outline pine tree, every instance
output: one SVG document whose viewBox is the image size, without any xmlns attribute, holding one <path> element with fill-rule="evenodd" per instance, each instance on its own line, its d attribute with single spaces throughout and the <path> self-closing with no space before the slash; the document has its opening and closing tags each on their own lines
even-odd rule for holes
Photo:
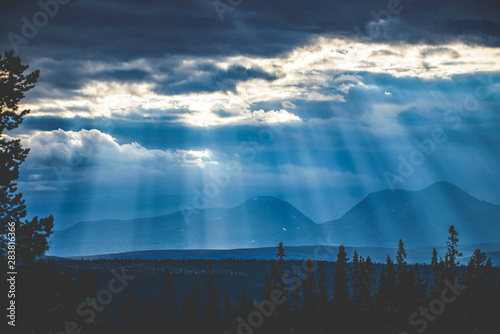
<svg viewBox="0 0 500 334">
<path fill-rule="evenodd" d="M 487 257 L 485 253 L 480 251 L 480 249 L 476 249 L 470 259 L 467 265 L 465 273 L 465 279 L 466 285 L 470 288 L 481 288 L 482 284 L 484 268 L 485 264 L 487 260 Z"/>
<path fill-rule="evenodd" d="M 251 299 L 247 294 L 245 290 L 243 290 L 241 294 L 240 299 L 238 306 L 238 315 L 242 316 L 248 315 L 251 311 L 253 307 L 253 304 Z M 267 295 L 268 296 L 264 298 L 269 300 L 270 296 L 271 295 Z"/>
<path fill-rule="evenodd" d="M 436 296 L 441 290 L 443 283 L 443 274 L 444 264 L 442 260 L 437 257 L 438 254 L 436 249 L 434 247 L 433 250 L 431 262 L 431 263 L 433 274 L 433 292 Z"/>
<path fill-rule="evenodd" d="M 155 332 L 159 328 L 164 328 L 164 316 L 163 311 L 161 307 L 160 296 L 156 296 L 150 299 L 147 311 L 144 318 L 143 331 L 145 333 L 150 333 Z M 167 333 L 172 333 L 172 331 L 167 331 Z"/>
<path fill-rule="evenodd" d="M 453 225 L 451 225 L 448 231 L 449 235 L 447 243 L 447 253 L 445 254 L 444 267 L 444 279 L 447 279 L 451 281 L 455 278 L 459 276 L 458 268 L 459 262 L 458 264 L 457 258 L 462 256 L 463 254 L 458 251 L 458 233 Z"/>
<path fill-rule="evenodd" d="M 266 273 L 264 281 L 264 286 L 262 294 L 264 298 L 265 299 L 269 299 L 271 295 L 273 289 L 272 280 L 270 275 Z M 273 264 L 273 261 L 275 260 L 272 260 L 271 263 L 271 273 L 274 269 L 272 268 Z"/>
<path fill-rule="evenodd" d="M 306 268 L 308 268 L 306 276 L 302 282 L 303 302 L 302 314 L 303 314 L 302 321 L 307 327 L 303 329 L 314 333 L 318 326 L 317 310 L 318 300 L 318 296 L 317 287 L 315 279 L 314 272 L 310 269 L 313 268 L 312 263 L 309 258 L 306 262 Z"/>
<path fill-rule="evenodd" d="M 286 268 L 285 257 L 286 259 L 285 249 L 282 242 L 280 242 L 277 248 L 277 254 L 278 260 L 271 263 L 271 283 L 273 288 L 272 291 L 278 291 L 282 294 L 281 298 L 285 298 L 285 302 L 275 307 L 275 314 L 272 320 L 271 319 L 269 329 L 276 332 L 287 333 L 290 331 L 291 323 L 291 308 L 288 288 L 283 279 Z"/>
<path fill-rule="evenodd" d="M 220 296 L 218 288 L 215 280 L 215 276 L 214 269 L 212 261 L 208 261 L 206 274 L 205 277 L 205 293 L 206 301 L 204 310 L 202 318 L 202 324 L 206 330 L 216 332 L 221 330 L 221 317 Z"/>
<path fill-rule="evenodd" d="M 337 260 L 335 264 L 333 286 L 332 312 L 331 317 L 332 321 L 327 324 L 327 331 L 330 332 L 336 330 L 340 332 L 345 332 L 352 326 L 350 306 L 349 280 L 348 267 L 347 261 L 348 262 L 347 254 L 343 245 L 340 245 L 337 256 Z"/>
<path fill-rule="evenodd" d="M 284 272 L 285 274 L 286 265 L 285 260 L 286 256 L 284 247 L 282 242 L 280 242 L 278 247 L 277 248 L 277 254 L 278 259 L 276 263 L 276 273 L 275 278 L 276 288 L 282 290 L 286 297 L 287 291 L 287 287 L 283 280 Z"/>
<path fill-rule="evenodd" d="M 386 265 L 383 269 L 379 281 L 377 295 L 377 304 L 384 305 L 389 308 L 394 308 L 395 306 L 396 277 L 396 273 L 393 261 L 391 260 L 390 256 L 387 256 Z"/>
<path fill-rule="evenodd" d="M 491 258 L 488 258 L 485 264 L 483 269 L 483 273 L 482 284 L 485 290 L 490 291 L 496 288 L 500 288 L 498 285 L 499 274 L 496 271 L 492 264 Z M 498 290 L 497 293 L 498 295 Z"/>
<path fill-rule="evenodd" d="M 376 274 L 374 265 L 369 256 L 368 256 L 363 264 L 361 278 L 362 276 L 361 292 L 360 290 L 361 299 L 368 302 L 370 305 L 373 301 L 372 298 L 372 294 L 376 281 Z"/>
<path fill-rule="evenodd" d="M 340 245 L 335 266 L 334 276 L 333 293 L 333 301 L 334 305 L 344 306 L 348 304 L 349 300 L 349 281 L 347 261 L 348 261 L 347 254 L 343 245 Z"/>
<path fill-rule="evenodd" d="M 161 304 L 163 312 L 163 327 L 171 332 L 175 332 L 177 328 L 176 317 L 176 303 L 175 296 L 173 292 L 173 282 L 168 268 L 164 268 L 164 273 L 162 278 L 163 286 L 163 293 L 161 297 Z"/>
<path fill-rule="evenodd" d="M 199 320 L 201 319 L 202 307 L 201 294 L 202 296 L 202 290 L 200 286 L 199 281 L 197 278 L 195 281 L 194 294 L 194 298 L 193 302 L 195 310 L 195 312 L 197 315 L 197 319 Z"/>
<path fill-rule="evenodd" d="M 362 281 L 362 274 L 363 258 L 358 256 L 357 250 L 355 250 L 353 255 L 352 262 L 351 276 L 352 286 L 352 294 L 355 305 L 359 305 L 360 301 L 360 296 Z"/>
<path fill-rule="evenodd" d="M 5 52 L 5 58 L 0 57 L 0 235 L 6 234 L 10 223 L 14 223 L 16 228 L 17 258 L 19 263 L 30 264 L 38 257 L 44 254 L 49 247 L 47 239 L 52 235 L 53 217 L 39 219 L 35 217 L 30 221 L 21 222 L 26 215 L 26 208 L 22 193 L 18 193 L 16 181 L 19 176 L 19 167 L 25 160 L 30 150 L 23 148 L 19 139 L 6 139 L 3 131 L 10 131 L 16 128 L 22 123 L 23 119 L 30 111 L 26 110 L 19 111 L 19 102 L 25 97 L 25 93 L 33 88 L 39 77 L 39 70 L 35 71 L 26 75 L 24 73 L 30 66 L 22 65 L 19 57 L 15 56 L 13 52 Z M 6 238 L 0 238 L 0 257 L 7 256 L 7 242 Z"/>
<path fill-rule="evenodd" d="M 223 298 L 222 320 L 223 324 L 223 330 L 226 332 L 230 332 L 232 328 L 234 318 L 233 309 L 232 305 L 230 301 L 229 295 L 226 293 Z"/>
<path fill-rule="evenodd" d="M 318 290 L 318 312 L 320 319 L 324 319 L 326 315 L 328 308 L 328 299 L 329 301 L 328 294 L 329 296 L 328 288 L 327 273 L 324 266 L 324 262 L 320 262 L 319 267 Z"/>
<path fill-rule="evenodd" d="M 129 283 L 125 289 L 125 295 L 120 307 L 121 325 L 121 329 L 120 333 L 127 334 L 135 334 L 139 332 L 140 317 L 139 308 L 139 303 L 137 299 L 133 293 L 132 287 Z"/>
<path fill-rule="evenodd" d="M 398 276 L 402 273 L 407 270 L 407 261 L 406 263 L 407 254 L 405 250 L 403 241 L 400 238 L 398 245 L 398 250 L 396 258 L 396 273 Z"/>
<path fill-rule="evenodd" d="M 189 334 L 196 333 L 202 329 L 198 325 L 198 314 L 195 307 L 195 304 L 189 292 L 188 294 L 181 304 L 181 308 L 179 318 L 179 334 Z"/>
</svg>

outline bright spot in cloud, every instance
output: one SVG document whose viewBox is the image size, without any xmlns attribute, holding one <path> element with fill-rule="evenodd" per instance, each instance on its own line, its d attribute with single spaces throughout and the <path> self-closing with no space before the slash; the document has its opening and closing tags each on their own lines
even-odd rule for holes
<svg viewBox="0 0 500 334">
<path fill-rule="evenodd" d="M 300 117 L 283 109 L 278 111 L 271 110 L 266 113 L 263 109 L 253 112 L 253 117 L 257 120 L 263 122 L 272 124 L 273 123 L 286 123 L 296 121 L 301 121 Z"/>
<path fill-rule="evenodd" d="M 253 103 L 280 102 L 283 110 L 296 108 L 290 100 L 346 102 L 346 97 L 354 87 L 366 87 L 361 76 L 353 72 L 386 74 L 396 77 L 415 77 L 423 79 L 448 79 L 455 75 L 479 72 L 500 71 L 497 49 L 483 46 L 471 46 L 459 43 L 452 43 L 438 47 L 424 44 L 387 44 L 364 42 L 342 38 L 329 38 L 321 37 L 280 57 L 260 58 L 240 55 L 215 59 L 196 57 L 185 59 L 143 59 L 125 63 L 95 64 L 110 71 L 116 68 L 139 69 L 151 74 L 148 82 L 118 82 L 94 80 L 87 83 L 73 95 L 66 98 L 46 96 L 25 107 L 32 109 L 32 115 L 56 115 L 60 117 L 123 117 L 139 114 L 149 117 L 173 116 L 172 121 L 201 127 L 253 123 L 257 114 L 260 121 L 272 123 L 298 121 L 298 116 L 280 111 L 265 115 L 259 110 L 252 110 Z M 257 77 L 234 81 L 234 89 L 222 89 L 212 92 L 197 92 L 183 91 L 171 95 L 161 93 L 162 75 L 154 72 L 160 65 L 185 71 L 188 87 L 191 79 L 199 77 L 200 65 L 211 63 L 215 69 L 223 71 L 231 68 L 258 69 L 275 79 L 265 80 Z M 91 63 L 87 65 L 89 73 L 95 71 Z M 221 116 L 220 110 L 227 111 L 230 115 Z"/>
</svg>

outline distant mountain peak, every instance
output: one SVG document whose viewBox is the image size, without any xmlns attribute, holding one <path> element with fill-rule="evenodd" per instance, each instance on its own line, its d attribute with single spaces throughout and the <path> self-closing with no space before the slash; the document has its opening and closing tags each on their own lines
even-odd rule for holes
<svg viewBox="0 0 500 334">
<path fill-rule="evenodd" d="M 464 192 L 464 190 L 463 190 L 454 184 L 450 182 L 446 181 L 438 181 L 434 183 L 423 189 L 423 190 L 428 189 L 437 188 L 454 190 L 458 190 L 462 192 Z"/>
<path fill-rule="evenodd" d="M 278 198 L 271 196 L 256 196 L 247 200 L 246 202 L 253 201 L 260 201 L 277 202 L 286 202 Z"/>
<path fill-rule="evenodd" d="M 318 245 L 337 245 L 341 244 L 359 247 L 394 247 L 399 239 L 403 239 L 407 247 L 439 246 L 447 239 L 449 226 L 454 225 L 459 232 L 461 244 L 497 243 L 500 232 L 500 206 L 479 200 L 447 181 L 440 181 L 418 191 L 402 190 L 384 190 L 371 193 L 358 203 L 339 219 L 321 224 L 315 223 L 288 202 L 272 196 L 253 196 L 236 207 L 201 209 L 187 217 L 180 211 L 164 216 L 119 221 L 113 220 L 80 223 L 68 229 L 56 232 L 51 236 L 52 246 L 49 252 L 53 255 L 73 255 L 98 254 L 157 249 L 218 249 L 272 247 L 281 242 L 289 246 Z"/>
</svg>

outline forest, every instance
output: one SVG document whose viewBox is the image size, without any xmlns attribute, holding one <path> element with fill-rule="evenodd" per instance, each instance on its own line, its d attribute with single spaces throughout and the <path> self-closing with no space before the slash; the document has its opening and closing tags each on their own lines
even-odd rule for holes
<svg viewBox="0 0 500 334">
<path fill-rule="evenodd" d="M 451 225 L 446 254 L 441 258 L 435 250 L 430 257 L 430 264 L 407 264 L 404 244 L 401 239 L 395 260 L 388 257 L 386 263 L 378 264 L 356 252 L 350 260 L 342 245 L 334 261 L 287 261 L 286 248 L 281 243 L 276 249 L 276 259 L 271 261 L 230 259 L 209 260 L 74 260 L 45 258 L 22 268 L 23 275 L 19 276 L 18 314 L 17 327 L 24 333 L 140 333 L 157 332 L 160 328 L 169 333 L 397 333 L 494 333 L 500 308 L 498 301 L 500 295 L 498 270 L 480 249 L 476 250 L 467 265 L 459 265 L 458 232 Z"/>
</svg>

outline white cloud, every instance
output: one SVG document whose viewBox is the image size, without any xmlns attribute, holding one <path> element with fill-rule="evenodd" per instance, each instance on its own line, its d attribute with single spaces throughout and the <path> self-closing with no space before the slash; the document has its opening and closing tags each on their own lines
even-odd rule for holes
<svg viewBox="0 0 500 334">
<path fill-rule="evenodd" d="M 253 118 L 259 121 L 272 124 L 275 123 L 285 123 L 297 121 L 301 121 L 300 117 L 283 109 L 278 111 L 271 110 L 266 112 L 261 109 L 252 113 Z"/>
<path fill-rule="evenodd" d="M 282 107 L 285 109 L 295 109 L 296 107 L 296 105 L 289 101 L 285 101 L 281 102 Z"/>
<path fill-rule="evenodd" d="M 32 189 L 35 191 L 56 191 L 57 189 L 56 187 L 46 186 L 38 184 Z"/>
<path fill-rule="evenodd" d="M 148 149 L 135 142 L 120 145 L 114 137 L 96 130 L 82 130 L 78 132 L 58 130 L 36 133 L 28 139 L 27 145 L 31 150 L 28 158 L 49 166 L 56 164 L 71 167 L 93 165 L 124 166 L 128 167 L 133 165 L 163 168 L 176 165 L 204 167 L 208 164 L 216 164 L 216 161 L 211 160 L 211 153 L 208 149 L 200 151 L 192 150 L 168 150 Z"/>
</svg>

